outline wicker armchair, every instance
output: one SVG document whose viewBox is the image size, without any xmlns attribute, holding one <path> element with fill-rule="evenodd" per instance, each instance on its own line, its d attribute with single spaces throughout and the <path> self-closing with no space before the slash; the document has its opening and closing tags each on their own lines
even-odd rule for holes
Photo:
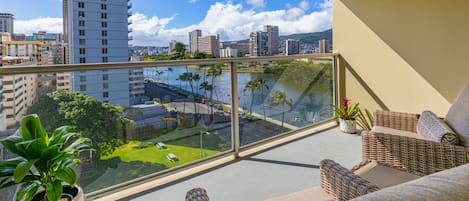
<svg viewBox="0 0 469 201">
<path fill-rule="evenodd" d="M 370 131 L 364 131 L 362 134 L 362 146 L 363 160 L 368 161 L 376 161 L 387 164 L 391 166 L 405 169 L 417 173 L 426 175 L 434 173 L 444 169 L 455 167 L 469 162 L 468 160 L 469 150 L 467 147 L 447 144 L 422 139 L 418 139 L 411 136 L 402 136 L 383 133 L 378 133 Z M 406 113 L 382 111 L 375 111 L 375 125 L 413 133 L 417 136 L 416 127 L 419 115 Z"/>
<path fill-rule="evenodd" d="M 331 160 L 327 159 L 321 162 L 321 189 L 336 200 L 349 200 L 381 189 L 373 181 L 369 181 L 359 175 L 356 174 L 359 169 L 370 163 L 374 162 L 382 166 L 420 176 L 424 176 L 455 167 L 468 163 L 469 149 L 463 146 L 458 146 L 421 139 L 415 138 L 411 136 L 404 136 L 364 131 L 362 134 L 362 162 L 349 170 Z M 376 119 L 376 125 L 417 134 L 415 129 L 419 115 L 393 112 L 379 111 L 375 113 Z"/>
</svg>

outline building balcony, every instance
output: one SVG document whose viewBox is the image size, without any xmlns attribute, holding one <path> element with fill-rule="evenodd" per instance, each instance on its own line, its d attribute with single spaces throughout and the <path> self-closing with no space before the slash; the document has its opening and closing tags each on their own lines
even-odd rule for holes
<svg viewBox="0 0 469 201">
<path fill-rule="evenodd" d="M 124 190 L 127 183 L 174 174 L 182 169 L 202 167 L 209 164 L 211 160 L 227 160 L 233 162 L 235 156 L 242 155 L 263 147 L 263 143 L 269 143 L 291 135 L 306 137 L 305 133 L 296 135 L 304 129 L 310 129 L 306 135 L 315 134 L 316 124 L 332 118 L 332 112 L 328 109 L 334 102 L 332 95 L 334 90 L 333 79 L 333 66 L 335 55 L 302 55 L 286 57 L 269 57 L 203 60 L 189 60 L 171 61 L 167 63 L 155 62 L 109 63 L 105 65 L 83 65 L 77 64 L 19 68 L 6 66 L 0 69 L 0 75 L 4 72 L 11 74 L 55 73 L 70 72 L 77 68 L 83 71 L 101 70 L 104 66 L 112 76 L 112 69 L 108 69 L 110 64 L 116 68 L 126 67 L 140 70 L 146 80 L 144 85 L 133 85 L 131 81 L 126 80 L 129 96 L 143 95 L 147 96 L 146 100 L 158 100 L 161 104 L 146 104 L 134 107 L 123 115 L 134 122 L 126 129 L 127 142 L 115 146 L 106 154 L 100 154 L 100 160 L 93 162 L 84 158 L 88 163 L 83 163 L 79 168 L 81 183 L 89 198 L 96 199 L 113 192 L 117 189 Z M 116 82 L 107 84 L 107 99 L 102 99 L 103 92 L 96 92 L 96 86 L 101 89 L 102 84 L 96 82 L 92 73 L 86 73 L 86 77 L 80 77 L 81 73 L 71 74 L 71 88 L 77 80 L 84 80 L 74 87 L 83 94 L 88 94 L 97 101 L 105 100 L 112 104 L 122 104 L 112 97 Z M 282 79 L 269 78 L 267 86 L 255 93 L 249 93 L 245 89 L 247 82 L 258 74 L 249 74 L 246 67 L 257 68 L 266 68 L 269 64 L 273 68 L 281 64 L 291 66 L 275 73 Z M 299 157 L 284 161 L 273 156 L 242 157 L 244 161 L 239 163 L 240 167 L 255 163 L 252 168 L 263 168 L 263 165 L 296 168 L 304 166 L 306 171 L 316 164 L 303 160 L 295 161 Z M 119 155 L 126 146 L 135 147 L 129 154 L 136 154 L 141 149 L 148 149 L 152 159 L 134 155 L 129 158 L 144 158 L 136 160 L 123 159 Z M 275 93 L 285 94 L 293 100 L 292 107 L 287 109 L 280 103 L 276 105 L 270 103 L 270 96 Z M 209 68 L 215 68 L 214 64 L 222 64 L 216 79 L 203 78 Z M 188 80 L 185 65 L 189 65 L 200 78 L 197 82 Z M 44 118 L 53 115 L 46 112 L 51 111 L 44 108 L 34 111 Z M 204 88 L 201 80 L 210 80 L 209 84 L 213 85 L 216 89 Z M 319 93 L 315 105 L 309 104 L 312 93 Z M 169 162 L 166 156 L 170 153 L 174 154 L 179 160 Z M 160 142 L 165 143 L 168 149 L 159 149 L 154 145 Z M 300 149 L 304 149 L 310 141 L 317 138 L 311 136 Z M 271 196 L 264 191 L 259 191 L 258 196 Z M 307 71 L 311 76 L 296 77 L 296 74 L 305 74 Z M 61 79 L 61 77 L 42 76 L 46 79 Z M 288 84 L 289 79 L 299 80 L 294 84 Z M 45 107 L 53 103 L 36 103 Z M 245 178 L 254 173 L 246 172 Z M 86 80 L 94 80 L 89 84 L 85 84 Z M 360 151 L 359 145 L 352 148 Z M 301 61 L 307 57 L 312 61 Z M 37 91 L 43 91 L 40 85 Z M 309 107 L 312 112 L 305 112 Z M 213 175 L 220 174 L 214 170 Z M 135 175 L 131 171 L 140 172 Z M 299 64 L 304 67 L 296 68 Z M 229 169 L 236 167 L 225 166 Z M 316 63 L 315 58 L 321 61 Z M 55 82 L 62 85 L 66 83 Z M 135 81 L 140 83 L 145 80 Z M 47 96 L 48 92 L 41 95 Z M 322 157 L 320 153 L 316 157 Z M 62 89 L 65 85 L 57 88 Z"/>
<path fill-rule="evenodd" d="M 418 2 L 334 0 L 333 21 L 334 54 L 302 55 L 270 57 L 229 58 L 207 60 L 188 60 L 87 65 L 43 66 L 39 68 L 0 68 L 0 76 L 31 73 L 53 73 L 59 71 L 69 72 L 78 67 L 83 71 L 88 70 L 143 68 L 145 80 L 144 87 L 145 96 L 138 105 L 128 106 L 123 115 L 132 121 L 132 126 L 112 136 L 123 136 L 120 143 L 111 146 L 108 153 L 95 153 L 79 166 L 80 181 L 89 200 L 153 200 L 158 197 L 170 200 L 182 200 L 189 189 L 199 187 L 206 188 L 211 200 L 250 200 L 259 201 L 316 186 L 320 184 L 319 162 L 324 159 L 332 159 L 348 168 L 360 163 L 363 149 L 360 136 L 345 134 L 337 130 L 331 109 L 341 98 L 348 97 L 370 111 L 377 109 L 419 113 L 425 110 L 432 110 L 439 116 L 445 116 L 460 89 L 469 81 L 466 61 L 468 37 L 466 4 L 462 1 L 449 4 L 428 3 L 423 6 Z M 203 76 L 206 70 L 215 68 L 215 63 L 223 66 L 212 84 L 211 79 L 194 79 L 194 73 Z M 260 75 L 268 86 L 252 89 L 248 83 Z M 273 95 L 280 93 L 292 102 L 278 103 Z M 407 148 L 401 145 L 379 149 L 388 155 L 388 148 Z M 250 74 L 257 68 L 265 69 L 262 74 Z M 99 92 L 91 95 L 101 101 L 103 94 Z M 118 99 L 107 97 L 111 104 Z M 124 81 L 126 92 L 129 80 Z M 40 115 L 49 110 L 38 110 Z M 456 153 L 452 148 L 448 153 Z"/>
</svg>

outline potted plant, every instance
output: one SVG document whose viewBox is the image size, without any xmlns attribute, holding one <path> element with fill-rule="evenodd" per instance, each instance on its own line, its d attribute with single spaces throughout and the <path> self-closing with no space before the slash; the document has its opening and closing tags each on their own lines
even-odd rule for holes
<svg viewBox="0 0 469 201">
<path fill-rule="evenodd" d="M 79 133 L 70 132 L 71 127 L 67 126 L 58 127 L 49 137 L 45 131 L 41 124 L 39 117 L 34 114 L 23 117 L 21 124 L 21 136 L 13 135 L 0 141 L 6 149 L 19 156 L 15 158 L 0 161 L 0 188 L 5 188 L 16 185 L 20 185 L 19 189 L 16 194 L 17 200 L 45 200 L 49 201 L 68 200 L 80 201 L 84 199 L 83 191 L 77 185 L 78 182 L 76 174 L 70 166 L 73 162 L 76 164 L 80 162 L 76 157 L 82 152 L 91 149 L 91 141 L 87 138 L 80 137 Z"/>
<path fill-rule="evenodd" d="M 350 100 L 344 97 L 341 101 L 341 105 L 339 106 L 334 106 L 334 109 L 336 116 L 339 120 L 339 126 L 341 131 L 345 133 L 356 133 L 356 118 L 358 115 L 360 110 L 359 105 L 358 103 L 350 104 Z"/>
</svg>

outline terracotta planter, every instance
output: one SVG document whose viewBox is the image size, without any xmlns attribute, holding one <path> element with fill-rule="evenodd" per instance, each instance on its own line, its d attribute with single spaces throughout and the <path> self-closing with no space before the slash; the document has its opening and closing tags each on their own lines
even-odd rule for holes
<svg viewBox="0 0 469 201">
<path fill-rule="evenodd" d="M 85 197 L 82 188 L 80 187 L 63 186 L 63 189 L 62 198 L 65 198 L 65 200 L 76 201 L 85 201 Z M 44 196 L 45 192 L 43 191 L 41 191 L 33 197 L 32 201 L 44 201 Z"/>
<path fill-rule="evenodd" d="M 349 120 L 339 119 L 339 126 L 341 131 L 345 133 L 349 133 L 351 134 L 356 133 L 356 121 L 354 120 Z"/>
</svg>

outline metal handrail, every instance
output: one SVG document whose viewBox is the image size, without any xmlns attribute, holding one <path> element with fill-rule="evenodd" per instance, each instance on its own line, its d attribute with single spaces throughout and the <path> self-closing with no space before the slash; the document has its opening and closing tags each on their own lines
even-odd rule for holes
<svg viewBox="0 0 469 201">
<path fill-rule="evenodd" d="M 274 61 L 294 59 L 306 59 L 325 58 L 337 56 L 335 53 L 329 53 L 325 54 L 305 54 L 285 56 L 250 57 L 227 58 L 205 59 L 174 60 L 155 61 L 135 62 L 102 63 L 90 64 L 76 64 L 54 65 L 45 65 L 23 66 L 5 66 L 0 68 L 0 76 L 5 75 L 27 74 L 38 73 L 45 73 L 68 72 L 73 71 L 96 70 L 123 69 L 141 68 L 150 67 L 182 66 L 191 65 L 206 65 L 235 62 L 233 63 L 252 62 Z"/>
</svg>

